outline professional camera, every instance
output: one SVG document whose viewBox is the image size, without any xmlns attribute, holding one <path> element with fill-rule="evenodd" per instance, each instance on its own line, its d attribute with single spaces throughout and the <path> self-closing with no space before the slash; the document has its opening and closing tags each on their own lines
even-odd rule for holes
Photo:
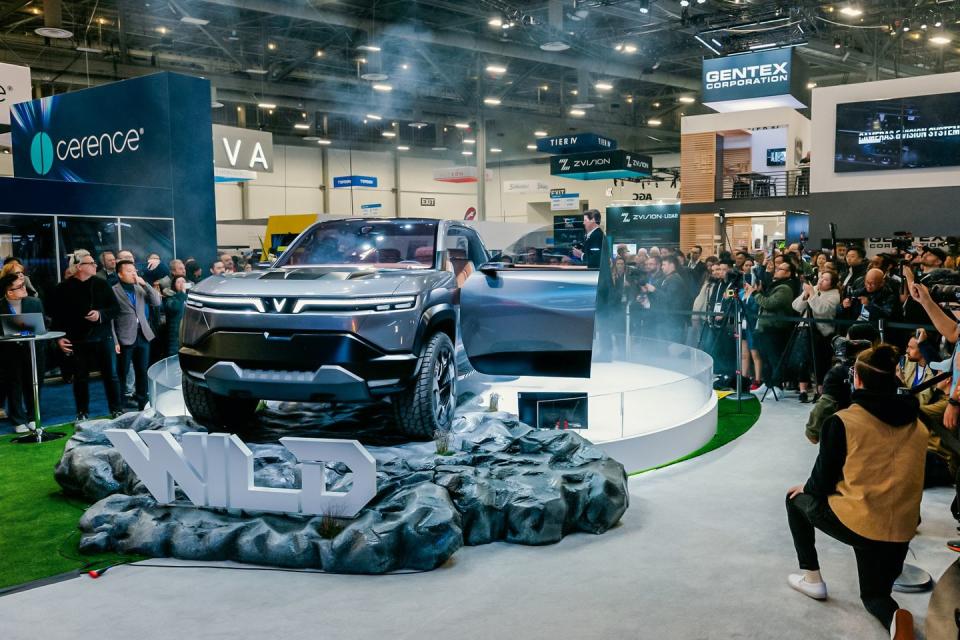
<svg viewBox="0 0 960 640">
<path fill-rule="evenodd" d="M 858 355 L 863 351 L 871 347 L 872 343 L 868 340 L 851 340 L 843 336 L 835 336 L 831 342 L 833 352 L 834 362 L 849 367 L 854 364 Z"/>
<path fill-rule="evenodd" d="M 726 282 L 732 285 L 739 285 L 742 279 L 743 275 L 741 272 L 734 268 L 731 268 L 726 275 Z"/>
<path fill-rule="evenodd" d="M 891 239 L 892 247 L 902 252 L 912 252 L 913 250 L 914 239 L 912 237 L 896 236 Z"/>
<path fill-rule="evenodd" d="M 851 298 L 856 298 L 869 296 L 869 292 L 865 288 L 861 287 L 862 288 L 853 289 L 849 290 L 846 297 Z"/>
<path fill-rule="evenodd" d="M 938 303 L 960 303 L 960 285 L 953 285 L 937 284 L 930 289 L 930 293 L 933 300 Z"/>
</svg>

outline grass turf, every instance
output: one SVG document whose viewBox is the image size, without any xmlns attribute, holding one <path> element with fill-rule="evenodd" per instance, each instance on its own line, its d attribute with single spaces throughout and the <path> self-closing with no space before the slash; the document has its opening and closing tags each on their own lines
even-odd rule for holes
<svg viewBox="0 0 960 640">
<path fill-rule="evenodd" d="M 38 444 L 12 444 L 13 436 L 0 436 L 0 589 L 60 574 L 141 559 L 115 554 L 80 556 L 77 547 L 80 536 L 77 524 L 88 505 L 82 501 L 63 495 L 52 471 L 61 456 L 67 441 L 74 431 L 71 424 L 49 430 L 67 433 L 65 438 Z"/>
<path fill-rule="evenodd" d="M 662 468 L 697 457 L 721 447 L 738 438 L 748 431 L 756 422 L 760 415 L 760 403 L 757 398 L 753 397 L 742 401 L 742 413 L 737 413 L 737 401 L 721 398 L 718 402 L 718 420 L 717 431 L 711 440 L 699 449 L 673 461 L 654 467 L 629 474 L 635 475 Z"/>
</svg>

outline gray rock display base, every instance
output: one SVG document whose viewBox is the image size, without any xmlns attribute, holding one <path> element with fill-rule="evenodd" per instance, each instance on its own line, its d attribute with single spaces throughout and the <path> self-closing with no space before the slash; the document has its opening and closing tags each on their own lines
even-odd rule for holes
<svg viewBox="0 0 960 640">
<path fill-rule="evenodd" d="M 478 545 L 500 540 L 517 544 L 536 545 L 555 543 L 571 532 L 604 533 L 618 522 L 628 506 L 627 478 L 621 465 L 571 431 L 535 431 L 508 414 L 474 412 L 458 415 L 451 433 L 450 455 L 437 455 L 434 442 L 367 447 L 377 462 L 378 494 L 355 518 L 347 520 L 326 516 L 282 515 L 195 507 L 184 499 L 170 505 L 158 505 L 102 433 L 109 428 L 169 430 L 178 440 L 184 432 L 204 430 L 188 419 L 164 419 L 146 414 L 128 414 L 116 420 L 90 421 L 78 427 L 54 473 L 65 491 L 95 502 L 80 519 L 82 553 L 109 551 L 193 560 L 226 560 L 283 567 L 320 568 L 331 572 L 375 574 L 404 569 L 429 570 L 444 564 L 462 545 Z M 291 489 L 299 486 L 299 468 L 292 454 L 280 444 L 254 444 L 255 436 L 243 435 L 253 454 L 256 485 Z M 341 464 L 328 467 L 328 482 L 335 491 L 349 487 L 350 471 Z M 309 435 L 291 425 L 290 435 Z"/>
</svg>

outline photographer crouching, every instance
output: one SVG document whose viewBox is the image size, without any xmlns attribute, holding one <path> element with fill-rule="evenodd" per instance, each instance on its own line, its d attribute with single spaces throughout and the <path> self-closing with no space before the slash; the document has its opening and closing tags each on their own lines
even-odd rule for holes
<svg viewBox="0 0 960 640">
<path fill-rule="evenodd" d="M 858 322 L 868 322 L 876 326 L 880 320 L 895 320 L 899 317 L 900 301 L 898 288 L 890 282 L 886 275 L 882 270 L 874 268 L 867 272 L 862 282 L 858 282 L 845 290 L 838 316 Z"/>
<path fill-rule="evenodd" d="M 788 520 L 801 571 L 788 577 L 789 586 L 813 599 L 827 599 L 827 587 L 821 575 L 814 537 L 816 528 L 853 548 L 856 556 L 861 599 L 866 609 L 890 630 L 892 639 L 914 638 L 912 615 L 898 605 L 891 595 L 894 582 L 901 573 L 909 544 L 919 523 L 928 432 L 918 418 L 918 399 L 912 395 L 898 395 L 900 382 L 897 376 L 898 352 L 892 345 L 882 344 L 859 353 L 854 365 L 852 405 L 829 418 L 824 425 L 817 459 L 807 483 L 790 488 L 786 498 Z"/>
</svg>

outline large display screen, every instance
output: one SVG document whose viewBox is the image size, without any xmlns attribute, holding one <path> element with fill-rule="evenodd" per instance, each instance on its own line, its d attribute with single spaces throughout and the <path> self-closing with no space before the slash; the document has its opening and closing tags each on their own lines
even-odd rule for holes
<svg viewBox="0 0 960 640">
<path fill-rule="evenodd" d="M 836 115 L 835 172 L 848 172 L 954 166 L 960 165 L 960 92 L 862 102 L 838 104 Z"/>
</svg>

